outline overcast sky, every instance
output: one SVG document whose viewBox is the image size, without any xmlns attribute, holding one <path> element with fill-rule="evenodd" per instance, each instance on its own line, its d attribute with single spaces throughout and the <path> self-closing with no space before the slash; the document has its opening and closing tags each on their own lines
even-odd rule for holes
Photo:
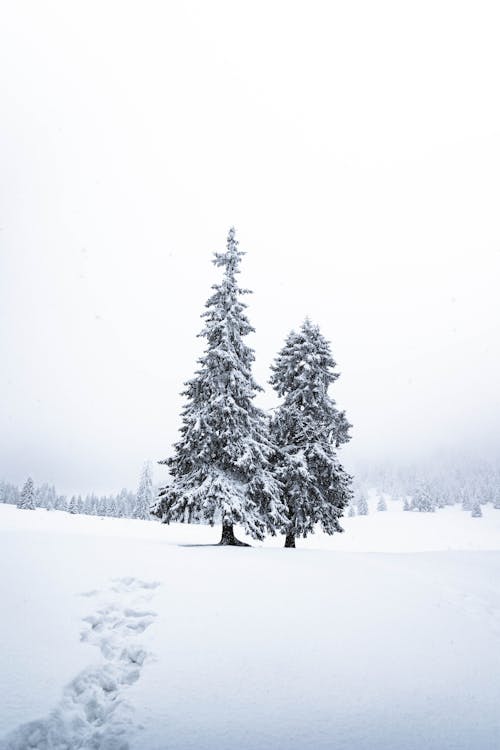
<svg viewBox="0 0 500 750">
<path fill-rule="evenodd" d="M 30 472 L 37 483 L 52 481 L 61 491 L 108 491 L 136 485 L 143 460 L 167 457 L 178 428 L 181 384 L 192 375 L 201 344 L 199 316 L 218 272 L 211 264 L 212 252 L 223 249 L 229 225 L 235 224 L 245 257 L 241 281 L 256 292 L 249 300 L 258 381 L 267 383 L 270 363 L 288 331 L 309 315 L 329 338 L 342 375 L 333 392 L 354 425 L 346 461 L 415 457 L 468 444 L 475 450 L 499 444 L 500 124 L 500 19 L 498 2 L 219 2 L 67 2 L 3 0 L 0 13 L 0 381 L 0 478 L 21 483 Z M 260 403 L 268 409 L 276 402 L 268 388 Z"/>
</svg>

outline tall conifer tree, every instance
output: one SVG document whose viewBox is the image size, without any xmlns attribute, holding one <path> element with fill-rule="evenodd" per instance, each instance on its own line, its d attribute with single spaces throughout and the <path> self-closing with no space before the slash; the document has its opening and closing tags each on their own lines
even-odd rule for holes
<svg viewBox="0 0 500 750">
<path fill-rule="evenodd" d="M 205 327 L 200 335 L 206 339 L 206 349 L 194 378 L 187 383 L 185 391 L 186 403 L 182 412 L 181 439 L 176 443 L 174 456 L 166 460 L 173 482 L 160 490 L 155 512 L 165 524 L 174 521 L 205 521 L 212 524 L 222 522 L 221 545 L 240 545 L 234 534 L 234 525 L 239 523 L 253 538 L 262 539 L 267 529 L 272 533 L 284 522 L 284 509 L 281 503 L 279 490 L 270 470 L 269 459 L 270 449 L 267 418 L 253 401 L 260 388 L 252 376 L 253 351 L 243 340 L 253 329 L 245 312 L 246 305 L 241 298 L 250 292 L 238 286 L 237 277 L 243 252 L 239 250 L 233 227 L 228 233 L 226 253 L 215 253 L 214 264 L 224 272 L 221 282 L 213 286 L 214 292 L 206 304 Z"/>
<path fill-rule="evenodd" d="M 315 525 L 319 523 L 325 532 L 330 534 L 343 531 L 338 521 L 352 496 L 350 485 L 351 479 L 337 459 L 336 448 L 349 440 L 349 425 L 344 413 L 338 410 L 334 400 L 328 395 L 328 387 L 338 378 L 328 342 L 321 334 L 319 328 L 306 319 L 298 333 L 292 330 L 272 367 L 271 384 L 283 400 L 271 420 L 271 434 L 276 447 L 274 455 L 274 473 L 282 488 L 282 498 L 287 510 L 287 521 L 283 529 L 286 534 L 285 546 L 294 548 L 296 536 L 305 537 L 314 530 Z"/>
</svg>

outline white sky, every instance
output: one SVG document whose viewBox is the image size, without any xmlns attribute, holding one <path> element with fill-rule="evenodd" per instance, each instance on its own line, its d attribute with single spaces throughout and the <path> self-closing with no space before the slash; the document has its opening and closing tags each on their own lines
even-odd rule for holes
<svg viewBox="0 0 500 750">
<path fill-rule="evenodd" d="M 256 377 L 265 386 L 270 363 L 289 329 L 309 314 L 330 340 L 342 374 L 334 393 L 354 425 L 348 460 L 413 456 L 462 444 L 466 438 L 474 448 L 499 444 L 500 120 L 500 6 L 495 2 L 150 2 L 29 2 L 3 0 L 0 11 L 0 390 L 0 478 L 20 482 L 31 472 L 36 482 L 51 481 L 62 491 L 106 491 L 136 485 L 143 460 L 165 458 L 178 431 L 181 383 L 192 375 L 199 350 L 200 315 L 217 272 L 211 265 L 211 252 L 223 249 L 228 226 L 235 223 L 246 256 L 241 281 L 255 291 L 248 312 L 255 327 Z M 268 389 L 260 404 L 270 407 L 275 401 Z"/>
</svg>

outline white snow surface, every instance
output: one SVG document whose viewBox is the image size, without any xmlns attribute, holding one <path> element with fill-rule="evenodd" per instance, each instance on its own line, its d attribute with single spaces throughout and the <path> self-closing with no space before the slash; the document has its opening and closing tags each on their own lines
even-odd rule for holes
<svg viewBox="0 0 500 750">
<path fill-rule="evenodd" d="M 483 505 L 483 518 L 474 519 L 457 507 L 426 514 L 403 512 L 401 503 L 388 501 L 388 511 L 375 513 L 373 496 L 369 515 L 343 519 L 345 533 L 299 540 L 297 550 L 282 550 L 280 537 L 248 549 L 207 546 L 219 539 L 218 528 L 71 515 L 62 512 L 30 511 L 0 504 L 0 553 L 1 566 L 0 749 L 95 748 L 110 750 L 424 750 L 499 750 L 500 734 L 500 511 Z"/>
</svg>

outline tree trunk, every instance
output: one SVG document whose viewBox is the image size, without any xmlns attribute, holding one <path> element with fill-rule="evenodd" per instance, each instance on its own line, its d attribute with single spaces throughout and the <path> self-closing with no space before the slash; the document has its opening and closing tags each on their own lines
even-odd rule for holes
<svg viewBox="0 0 500 750">
<path fill-rule="evenodd" d="M 219 543 L 220 546 L 240 546 L 249 547 L 250 545 L 237 539 L 234 534 L 234 529 L 233 524 L 223 522 L 222 529 L 222 534 L 221 539 Z"/>
<path fill-rule="evenodd" d="M 286 535 L 285 544 L 285 548 L 295 548 L 295 537 L 293 533 L 289 533 Z"/>
</svg>

